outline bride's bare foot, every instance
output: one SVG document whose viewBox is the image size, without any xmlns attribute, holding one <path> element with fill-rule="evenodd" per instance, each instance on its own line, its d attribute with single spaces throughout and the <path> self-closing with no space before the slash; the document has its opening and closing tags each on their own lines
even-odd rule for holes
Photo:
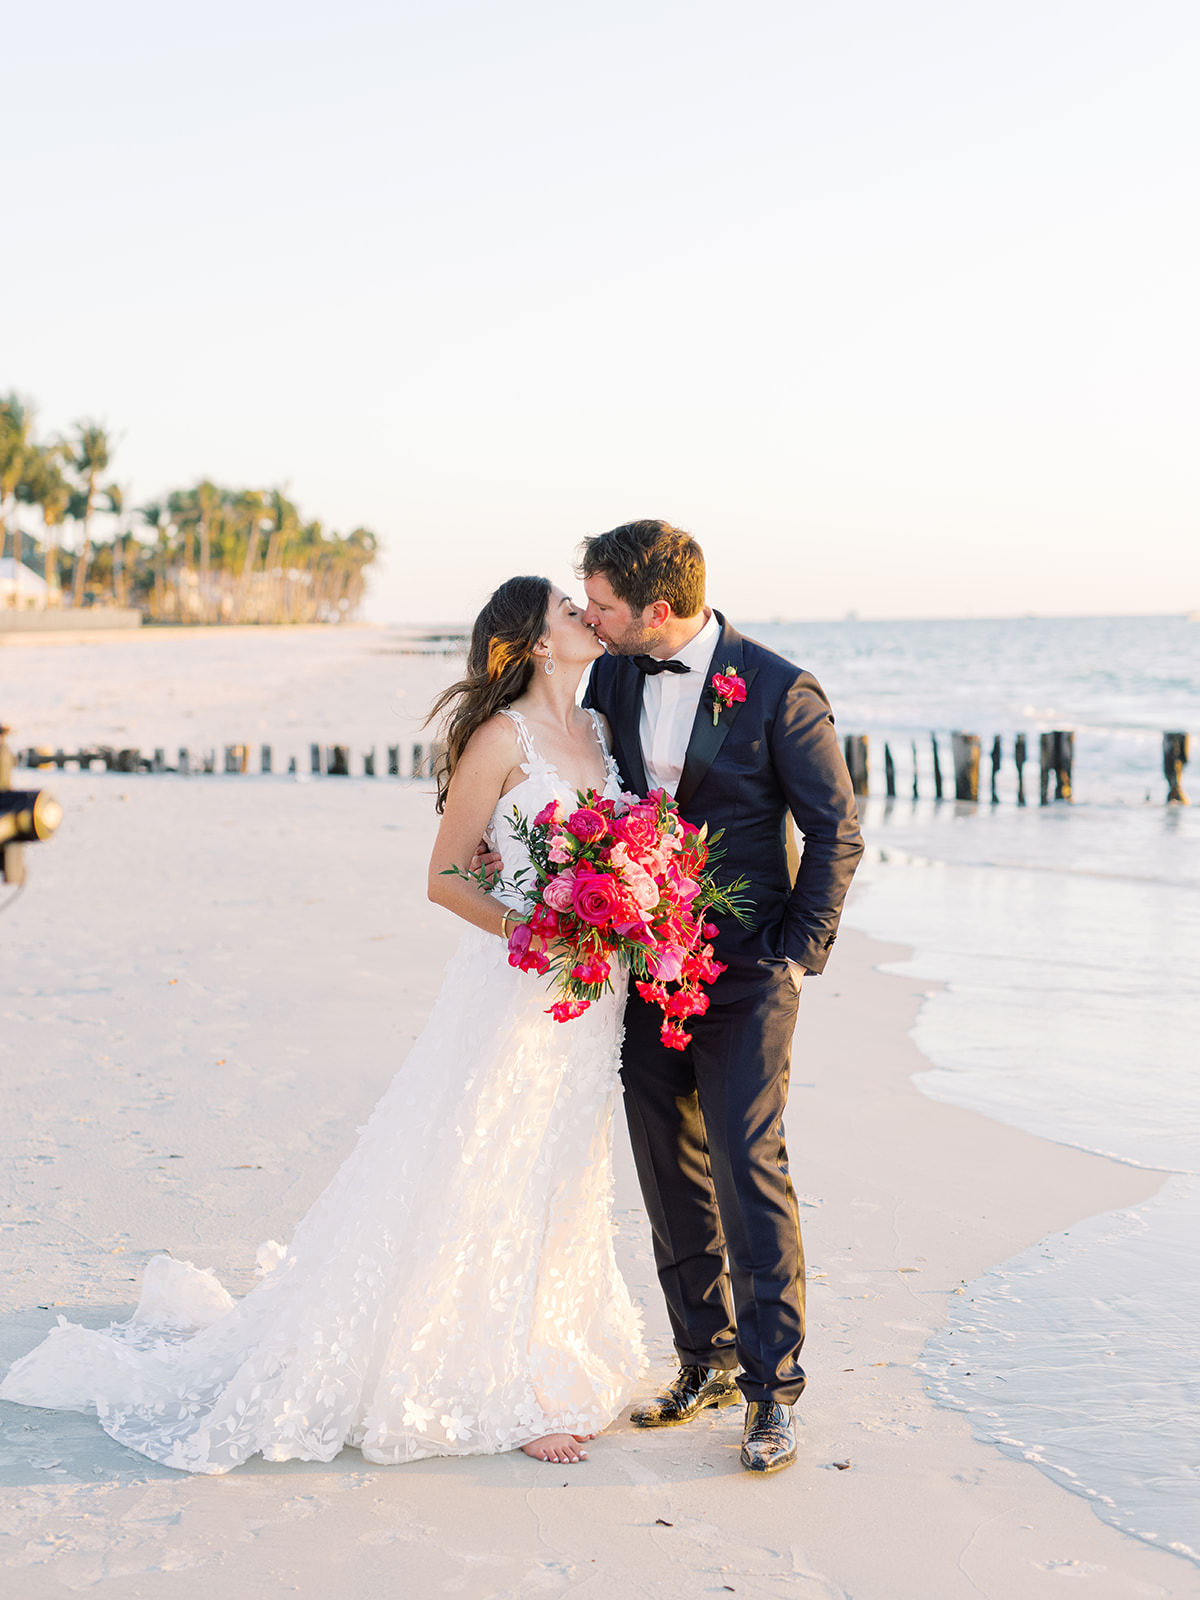
<svg viewBox="0 0 1200 1600">
<path fill-rule="evenodd" d="M 520 1446 L 525 1454 L 540 1460 L 562 1464 L 574 1463 L 587 1458 L 587 1452 L 579 1448 L 580 1444 L 596 1435 L 576 1436 L 565 1433 L 554 1433 Z"/>
</svg>

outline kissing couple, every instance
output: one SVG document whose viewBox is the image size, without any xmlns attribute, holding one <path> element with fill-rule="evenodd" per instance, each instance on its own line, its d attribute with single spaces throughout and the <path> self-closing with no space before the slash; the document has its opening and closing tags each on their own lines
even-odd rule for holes
<svg viewBox="0 0 1200 1600">
<path fill-rule="evenodd" d="M 752 1472 L 778 1471 L 796 1458 L 792 1408 L 803 1390 L 804 1256 L 782 1125 L 801 980 L 823 970 L 862 845 L 852 790 L 826 698 L 813 676 L 741 634 L 705 602 L 705 560 L 694 538 L 662 521 L 638 521 L 585 540 L 580 565 L 587 603 L 576 603 L 545 578 L 513 577 L 492 594 L 473 625 L 466 676 L 439 698 L 432 715 L 447 719 L 428 896 L 468 924 L 426 1026 L 342 1165 L 286 1245 L 260 1249 L 261 1281 L 236 1302 L 211 1273 L 166 1254 L 150 1258 L 135 1316 L 102 1331 L 60 1321 L 3 1379 L 0 1398 L 33 1406 L 93 1411 L 111 1436 L 159 1463 L 195 1473 L 222 1474 L 251 1457 L 329 1461 L 349 1444 L 373 1464 L 517 1450 L 547 1462 L 574 1462 L 631 1400 L 637 1426 L 683 1424 L 708 1407 L 746 1402 L 741 1462 Z M 512 884 L 529 865 L 529 825 L 556 800 L 571 811 L 590 790 L 614 813 L 658 789 L 673 797 L 688 825 L 724 831 L 722 872 L 747 880 L 751 919 L 723 921 L 714 940 L 721 970 L 685 1044 L 664 1045 L 661 1013 L 622 972 L 582 1014 L 561 1023 L 548 1014 L 545 981 L 510 963 L 509 936 L 532 906 Z M 612 1245 L 612 1114 L 619 1084 L 680 1368 L 656 1395 L 636 1398 L 644 1357 L 639 1313 L 617 1268 Z M 551 957 L 553 937 L 524 929 L 520 947 Z M 797 871 L 788 864 L 788 815 L 804 839 Z"/>
</svg>

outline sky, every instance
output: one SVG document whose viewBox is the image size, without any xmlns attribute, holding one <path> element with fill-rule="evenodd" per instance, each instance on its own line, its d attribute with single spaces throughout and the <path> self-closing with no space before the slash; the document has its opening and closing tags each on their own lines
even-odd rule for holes
<svg viewBox="0 0 1200 1600">
<path fill-rule="evenodd" d="M 577 541 L 633 517 L 661 517 L 688 528 L 706 549 L 712 601 L 736 619 L 1180 612 L 1200 608 L 1200 216 L 1195 185 L 1200 134 L 1200 11 L 1191 0 L 764 0 L 573 4 L 559 0 L 210 4 L 64 3 L 5 16 L 1 384 L 35 400 L 43 434 L 95 416 L 116 434 L 113 474 L 139 503 L 205 476 L 227 485 L 286 486 L 305 513 L 339 529 L 369 525 L 385 545 L 366 611 L 376 622 L 466 619 L 505 576 L 540 571 L 569 589 Z"/>
</svg>

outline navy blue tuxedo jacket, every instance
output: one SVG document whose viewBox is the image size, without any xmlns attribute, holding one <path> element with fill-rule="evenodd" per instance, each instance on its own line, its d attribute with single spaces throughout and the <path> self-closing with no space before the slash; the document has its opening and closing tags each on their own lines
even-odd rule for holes
<svg viewBox="0 0 1200 1600">
<path fill-rule="evenodd" d="M 747 997 L 788 960 L 820 973 L 833 945 L 845 895 L 863 849 L 854 795 L 827 699 L 814 677 L 774 652 L 740 634 L 717 612 L 721 630 L 707 676 L 730 668 L 746 681 L 746 701 L 722 709 L 714 727 L 710 690 L 701 695 L 676 796 L 681 815 L 693 825 L 725 830 L 717 873 L 725 882 L 744 875 L 754 907 L 749 927 L 721 918 L 715 954 L 729 969 L 713 987 L 713 1001 L 731 1003 Z M 643 795 L 649 790 L 639 732 L 644 678 L 630 658 L 609 654 L 594 663 L 585 701 L 608 718 L 615 756 L 626 787 Z M 787 816 L 790 811 L 804 841 L 798 870 L 793 881 L 787 849 Z"/>
</svg>

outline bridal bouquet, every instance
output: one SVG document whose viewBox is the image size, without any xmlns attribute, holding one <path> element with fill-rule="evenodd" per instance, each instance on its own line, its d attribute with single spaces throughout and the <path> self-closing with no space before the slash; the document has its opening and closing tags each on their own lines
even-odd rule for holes
<svg viewBox="0 0 1200 1600">
<path fill-rule="evenodd" d="M 490 879 L 485 888 L 512 887 L 533 907 L 527 922 L 516 926 L 509 937 L 509 963 L 527 972 L 550 973 L 559 997 L 547 1011 L 561 1023 L 580 1015 L 608 988 L 614 961 L 629 967 L 642 998 L 663 1008 L 662 1042 L 682 1050 L 692 1037 L 683 1026 L 688 1017 L 706 1012 L 710 998 L 703 988 L 726 969 L 714 956 L 712 941 L 719 931 L 707 918 L 710 912 L 746 921 L 745 878 L 723 887 L 710 871 L 720 835 L 694 828 L 680 817 L 675 801 L 659 788 L 618 813 L 617 803 L 593 790 L 577 792 L 578 806 L 569 812 L 555 799 L 530 821 L 514 810 L 513 831 L 528 851 L 531 867 L 518 871 L 511 886 Z M 551 949 L 535 946 L 535 934 Z"/>
</svg>

